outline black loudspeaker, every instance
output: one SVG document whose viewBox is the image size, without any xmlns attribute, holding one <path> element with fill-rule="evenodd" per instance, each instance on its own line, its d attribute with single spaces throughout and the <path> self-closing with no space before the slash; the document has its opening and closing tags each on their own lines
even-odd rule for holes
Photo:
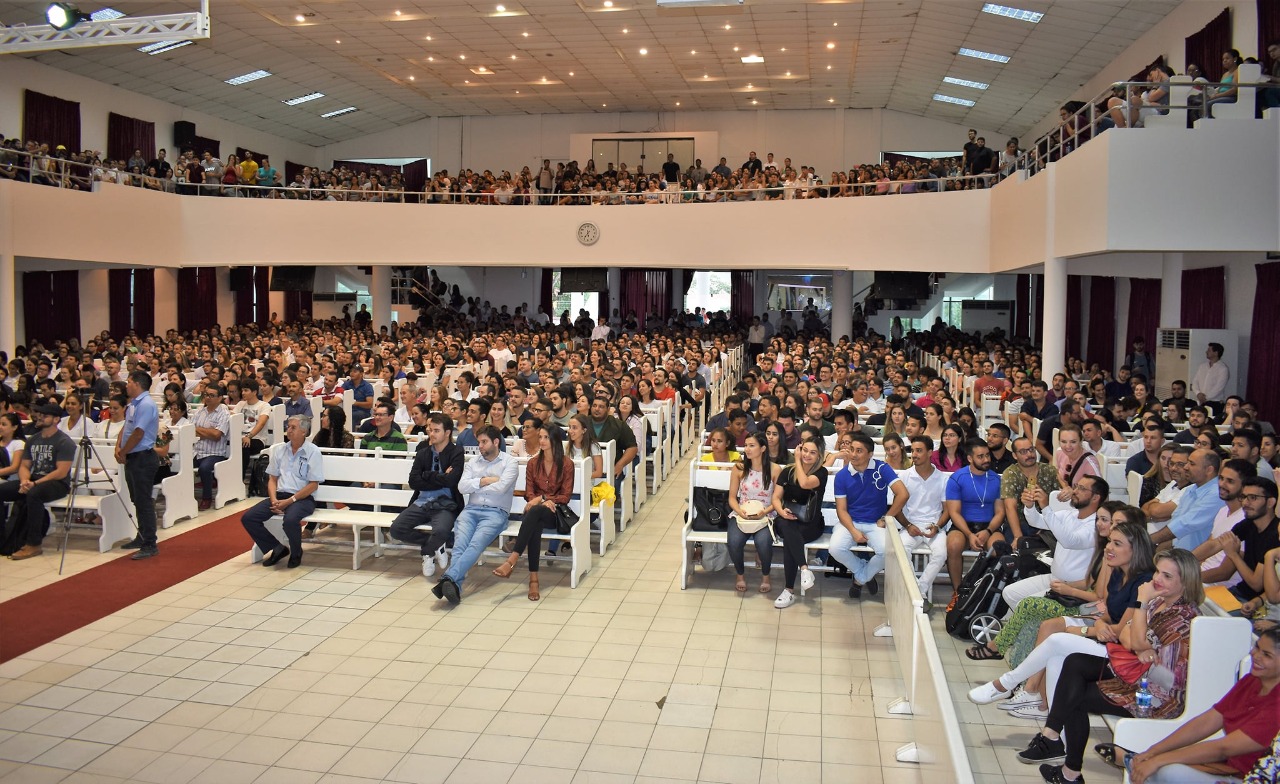
<svg viewBox="0 0 1280 784">
<path fill-rule="evenodd" d="M 194 123 L 187 121 L 176 121 L 173 128 L 174 146 L 180 150 L 190 149 L 194 146 L 196 135 L 196 129 Z"/>
</svg>

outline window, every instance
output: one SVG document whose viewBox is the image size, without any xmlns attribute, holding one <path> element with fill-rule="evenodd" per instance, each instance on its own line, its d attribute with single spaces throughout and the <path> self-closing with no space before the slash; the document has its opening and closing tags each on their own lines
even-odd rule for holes
<svg viewBox="0 0 1280 784">
<path fill-rule="evenodd" d="M 692 166 L 695 160 L 694 138 L 644 138 L 640 139 L 597 139 L 592 141 L 592 156 L 597 173 L 606 171 L 611 163 L 618 169 L 624 163 L 633 175 L 642 167 L 646 174 L 660 174 L 667 155 L 672 153 L 675 162 L 679 164 L 682 172 Z"/>
<path fill-rule="evenodd" d="M 704 312 L 729 311 L 731 307 L 731 274 L 727 271 L 698 271 L 693 274 L 692 282 L 685 298 L 684 308 L 691 313 L 700 306 Z"/>
<path fill-rule="evenodd" d="M 558 268 L 552 274 L 553 303 L 552 320 L 558 324 L 562 312 L 568 311 L 570 322 L 576 321 L 580 310 L 585 309 L 593 320 L 597 319 L 599 300 L 599 292 L 561 292 L 561 273 Z"/>
</svg>

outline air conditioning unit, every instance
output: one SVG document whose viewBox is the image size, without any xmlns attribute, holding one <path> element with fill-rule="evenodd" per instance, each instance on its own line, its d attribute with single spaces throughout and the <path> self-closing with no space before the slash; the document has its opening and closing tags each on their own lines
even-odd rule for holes
<svg viewBox="0 0 1280 784">
<path fill-rule="evenodd" d="M 980 332 L 985 334 L 1000 328 L 1007 335 L 1012 333 L 1012 324 L 1013 302 L 1008 300 L 993 301 L 977 300 L 963 300 L 961 304 L 961 320 L 960 329 L 967 333 Z"/>
<path fill-rule="evenodd" d="M 1191 397 L 1190 384 L 1198 368 L 1206 361 L 1206 350 L 1209 343 L 1217 343 L 1223 346 L 1223 354 L 1221 360 L 1231 372 L 1225 395 L 1237 394 L 1239 375 L 1238 350 L 1238 337 L 1236 331 L 1228 330 L 1169 328 L 1159 328 L 1155 348 L 1156 376 L 1155 395 L 1162 399 L 1170 397 L 1173 380 L 1182 380 L 1188 384 L 1188 397 Z"/>
</svg>

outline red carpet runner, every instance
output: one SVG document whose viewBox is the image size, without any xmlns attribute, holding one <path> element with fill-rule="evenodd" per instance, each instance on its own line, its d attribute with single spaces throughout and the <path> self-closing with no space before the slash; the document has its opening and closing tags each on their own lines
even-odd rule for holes
<svg viewBox="0 0 1280 784">
<path fill-rule="evenodd" d="M 128 554 L 0 604 L 0 664 L 12 659 L 172 586 L 249 550 L 252 544 L 240 523 L 241 514 L 237 513 L 160 542 L 160 556 L 140 562 L 131 561 Z M 47 545 L 42 559 L 59 558 L 61 553 Z M 45 545 L 52 542 L 52 534 Z"/>
</svg>

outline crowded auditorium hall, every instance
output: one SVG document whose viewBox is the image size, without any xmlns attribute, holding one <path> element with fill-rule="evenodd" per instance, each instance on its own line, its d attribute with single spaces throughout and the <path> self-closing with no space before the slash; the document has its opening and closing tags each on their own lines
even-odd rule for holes
<svg viewBox="0 0 1280 784">
<path fill-rule="evenodd" d="M 1280 329 L 1280 0 L 703 0 L 375 0 L 364 2 L 0 2 L 0 783 L 790 784 L 795 781 L 944 784 L 1280 784 Z"/>
</svg>

